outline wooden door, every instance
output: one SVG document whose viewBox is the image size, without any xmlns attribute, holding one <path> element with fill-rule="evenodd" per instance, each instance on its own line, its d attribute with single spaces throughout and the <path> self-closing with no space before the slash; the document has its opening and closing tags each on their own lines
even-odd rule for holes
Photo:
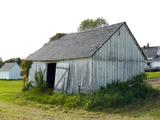
<svg viewBox="0 0 160 120">
<path fill-rule="evenodd" d="M 57 63 L 56 71 L 55 84 L 54 89 L 57 91 L 61 91 L 65 92 L 67 89 L 68 74 L 69 72 L 69 63 Z"/>
</svg>

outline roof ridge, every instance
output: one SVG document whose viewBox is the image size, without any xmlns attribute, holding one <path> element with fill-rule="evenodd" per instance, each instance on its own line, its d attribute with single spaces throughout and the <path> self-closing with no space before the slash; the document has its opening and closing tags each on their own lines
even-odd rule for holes
<svg viewBox="0 0 160 120">
<path fill-rule="evenodd" d="M 113 26 L 119 24 L 125 24 L 127 22 L 124 21 L 122 22 L 116 23 L 109 25 L 102 26 L 90 29 L 84 31 L 80 31 L 76 32 L 66 33 L 66 35 L 58 39 L 53 40 L 53 41 L 49 41 L 49 42 L 44 44 L 43 46 L 54 41 L 58 40 L 59 40 L 64 37 L 70 34 L 76 34 L 88 32 L 99 29 L 104 28 L 111 26 Z"/>
</svg>

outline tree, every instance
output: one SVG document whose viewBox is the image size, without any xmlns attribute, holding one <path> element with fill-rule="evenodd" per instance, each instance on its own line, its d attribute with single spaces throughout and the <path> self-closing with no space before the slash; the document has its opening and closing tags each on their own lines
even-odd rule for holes
<svg viewBox="0 0 160 120">
<path fill-rule="evenodd" d="M 107 19 L 106 21 L 104 18 L 98 18 L 96 19 L 87 19 L 81 22 L 79 26 L 78 31 L 85 31 L 86 30 L 95 28 L 103 26 L 108 25 Z"/>
<path fill-rule="evenodd" d="M 2 58 L 0 56 L 0 67 L 2 67 L 4 63 L 3 62 Z"/>
<path fill-rule="evenodd" d="M 63 33 L 56 33 L 55 35 L 50 38 L 50 41 L 59 39 L 67 34 Z"/>
<path fill-rule="evenodd" d="M 21 74 L 23 77 L 23 88 L 24 90 L 26 86 L 28 81 L 29 71 L 31 67 L 32 63 L 32 61 L 22 60 L 21 64 L 21 68 L 22 68 Z"/>
<path fill-rule="evenodd" d="M 9 59 L 3 62 L 6 63 L 15 62 L 20 65 L 21 63 L 21 58 L 13 58 Z"/>
</svg>

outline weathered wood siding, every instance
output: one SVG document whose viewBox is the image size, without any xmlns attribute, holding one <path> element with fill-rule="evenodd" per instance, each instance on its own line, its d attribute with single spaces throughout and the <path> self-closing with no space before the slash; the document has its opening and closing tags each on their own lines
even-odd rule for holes
<svg viewBox="0 0 160 120">
<path fill-rule="evenodd" d="M 100 86 L 105 86 L 108 84 L 113 82 L 114 81 L 125 81 L 139 74 L 144 72 L 144 58 L 137 47 L 133 38 L 129 33 L 124 25 L 110 38 L 110 40 L 103 45 L 93 56 L 93 90 L 96 90 L 100 88 Z"/>
<path fill-rule="evenodd" d="M 92 86 L 92 59 L 90 58 L 85 58 L 83 59 L 76 59 L 60 61 L 57 62 L 57 66 L 59 66 L 59 64 L 65 63 L 69 64 L 68 79 L 67 83 L 66 90 L 68 93 L 76 93 L 80 92 L 83 93 L 87 93 L 91 92 Z M 58 74 L 61 76 L 62 76 L 62 74 Z"/>
<path fill-rule="evenodd" d="M 84 93 L 88 93 L 92 91 L 92 82 L 91 84 L 92 76 L 92 59 L 90 58 L 85 58 L 83 59 L 77 59 L 67 60 L 57 61 L 56 69 L 55 84 L 55 90 L 61 91 L 69 93 L 77 93 L 79 92 Z M 34 86 L 35 79 L 34 78 L 36 71 L 39 71 L 40 68 L 44 73 L 44 80 L 46 80 L 47 68 L 47 62 L 33 62 L 33 63 L 29 72 L 29 81 L 33 83 Z M 52 63 L 51 60 L 50 63 Z M 64 71 L 67 70 L 67 72 Z"/>
<path fill-rule="evenodd" d="M 43 62 L 33 62 L 33 63 L 29 71 L 29 75 L 28 79 L 30 83 L 31 81 L 34 86 L 35 84 L 35 73 L 39 71 L 41 69 L 44 74 L 44 80 L 46 81 L 47 65 L 47 63 Z"/>
</svg>

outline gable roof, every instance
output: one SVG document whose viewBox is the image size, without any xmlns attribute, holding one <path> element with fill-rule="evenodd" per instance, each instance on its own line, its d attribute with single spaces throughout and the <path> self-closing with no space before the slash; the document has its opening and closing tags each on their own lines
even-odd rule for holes
<svg viewBox="0 0 160 120">
<path fill-rule="evenodd" d="M 159 46 L 148 47 L 146 46 L 147 47 L 142 47 L 142 49 L 147 58 L 153 58 L 153 60 L 155 60 L 160 61 L 160 55 L 158 55 L 158 51 L 160 48 Z"/>
<path fill-rule="evenodd" d="M 18 64 L 16 63 L 5 63 L 0 69 L 0 71 L 8 71 L 13 68 L 15 64 Z"/>
<path fill-rule="evenodd" d="M 127 26 L 125 22 L 120 22 L 122 23 L 119 23 L 102 27 L 89 30 L 83 32 L 71 33 L 64 36 L 57 40 L 51 41 L 46 44 L 41 48 L 37 51 L 30 55 L 25 59 L 30 60 L 41 61 L 54 60 L 60 60 L 78 58 L 83 58 L 92 56 L 98 49 L 102 47 L 104 43 L 105 43 L 113 36 L 115 32 L 121 28 L 121 26 L 125 24 Z M 138 47 L 142 53 L 144 55 L 142 51 L 137 42 L 135 42 Z M 134 37 L 133 37 L 135 41 L 136 41 Z M 131 35 L 133 36 L 132 33 Z"/>
</svg>

